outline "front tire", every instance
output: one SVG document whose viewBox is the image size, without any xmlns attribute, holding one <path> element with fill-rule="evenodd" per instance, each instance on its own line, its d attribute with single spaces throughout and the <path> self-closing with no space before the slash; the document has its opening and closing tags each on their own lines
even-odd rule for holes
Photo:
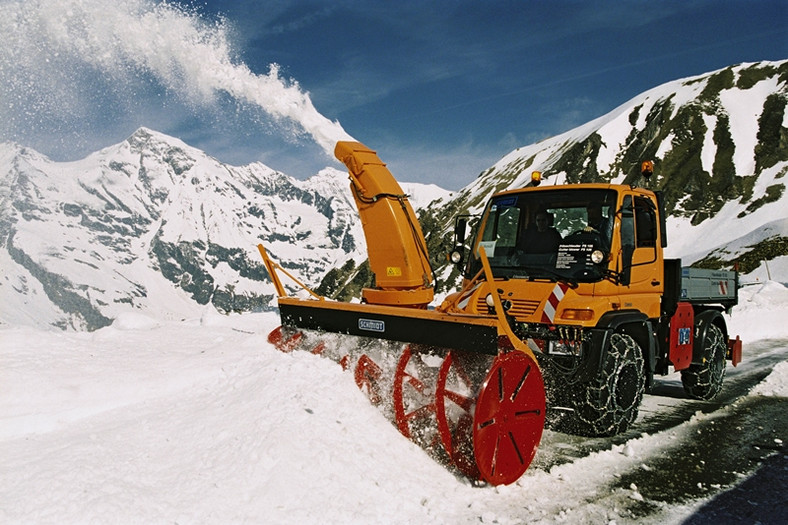
<svg viewBox="0 0 788 525">
<path fill-rule="evenodd" d="M 709 324 L 708 331 L 704 342 L 702 358 L 702 364 L 692 364 L 681 372 L 682 383 L 686 394 L 691 398 L 708 401 L 717 396 L 721 390 L 726 370 L 726 354 L 727 350 L 723 334 L 720 328 L 713 324 Z"/>
<path fill-rule="evenodd" d="M 645 388 L 644 361 L 642 350 L 635 340 L 629 335 L 621 333 L 613 333 L 607 350 L 603 356 L 603 361 L 599 374 L 593 380 L 576 385 L 572 398 L 574 413 L 567 422 L 567 428 L 570 432 L 586 436 L 612 436 L 626 431 L 636 418 Z"/>
</svg>

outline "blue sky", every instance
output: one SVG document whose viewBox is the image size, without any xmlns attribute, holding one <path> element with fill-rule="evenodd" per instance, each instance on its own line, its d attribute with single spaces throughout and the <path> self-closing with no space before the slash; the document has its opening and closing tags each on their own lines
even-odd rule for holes
<svg viewBox="0 0 788 525">
<path fill-rule="evenodd" d="M 681 1 L 403 1 L 395 2 L 317 1 L 201 0 L 189 5 L 209 24 L 220 19 L 228 29 L 234 57 L 256 73 L 266 74 L 270 63 L 279 63 L 283 75 L 298 82 L 322 115 L 339 122 L 353 137 L 376 150 L 399 180 L 439 184 L 448 189 L 460 189 L 509 151 L 570 129 L 602 115 L 640 93 L 662 83 L 739 63 L 788 58 L 788 3 L 784 0 L 744 1 L 685 0 Z M 0 127 L 0 138 L 22 141 L 56 158 L 72 156 L 122 141 L 141 124 L 175 136 L 227 163 L 242 164 L 257 160 L 302 179 L 333 162 L 309 138 L 294 139 L 244 106 L 225 101 L 207 109 L 170 97 L 167 91 L 150 86 L 133 91 L 115 118 L 83 121 L 80 140 L 66 141 L 54 138 L 60 128 L 38 125 L 38 134 Z"/>
<path fill-rule="evenodd" d="M 578 126 L 611 110 L 636 95 L 662 83 L 743 62 L 788 58 L 788 5 L 787 1 L 581 1 L 306 2 L 206 1 L 206 10 L 226 16 L 237 27 L 245 62 L 255 69 L 276 61 L 309 92 L 316 107 L 327 117 L 338 120 L 352 136 L 376 150 L 399 179 L 437 183 L 452 190 L 462 187 L 510 150 Z"/>
</svg>

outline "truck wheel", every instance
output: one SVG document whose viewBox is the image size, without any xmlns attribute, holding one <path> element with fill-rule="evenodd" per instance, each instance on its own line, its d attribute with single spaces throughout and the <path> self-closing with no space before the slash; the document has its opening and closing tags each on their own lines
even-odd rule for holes
<svg viewBox="0 0 788 525">
<path fill-rule="evenodd" d="M 702 400 L 712 400 L 721 390 L 726 368 L 726 346 L 721 329 L 714 324 L 710 324 L 703 348 L 703 364 L 692 364 L 686 369 L 681 371 L 681 376 L 684 389 L 689 397 Z"/>
<path fill-rule="evenodd" d="M 599 375 L 593 380 L 576 386 L 573 398 L 574 413 L 567 425 L 569 430 L 580 435 L 593 436 L 611 436 L 624 432 L 635 421 L 645 388 L 644 360 L 641 348 L 631 336 L 621 333 L 614 333 L 611 337 L 609 346 L 603 356 L 603 360 Z"/>
</svg>

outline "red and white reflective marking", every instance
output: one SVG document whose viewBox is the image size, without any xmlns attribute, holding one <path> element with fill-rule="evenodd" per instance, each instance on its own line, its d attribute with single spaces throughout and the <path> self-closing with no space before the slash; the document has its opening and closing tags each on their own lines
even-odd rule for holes
<svg viewBox="0 0 788 525">
<path fill-rule="evenodd" d="M 727 296 L 728 294 L 728 282 L 723 280 L 724 281 L 719 281 L 719 286 L 720 292 L 722 296 Z"/>
<path fill-rule="evenodd" d="M 471 297 L 476 290 L 480 285 L 482 283 L 478 283 L 464 294 L 461 296 L 458 306 L 461 310 L 466 308 Z"/>
<path fill-rule="evenodd" d="M 544 307 L 541 322 L 544 323 L 552 324 L 555 318 L 558 305 L 563 298 L 569 286 L 563 283 L 557 283 L 547 300 Z"/>
</svg>

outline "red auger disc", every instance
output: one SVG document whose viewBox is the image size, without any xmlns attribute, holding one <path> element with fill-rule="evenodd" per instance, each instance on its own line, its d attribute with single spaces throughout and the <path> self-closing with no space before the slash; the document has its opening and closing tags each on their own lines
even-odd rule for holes
<svg viewBox="0 0 788 525">
<path fill-rule="evenodd" d="M 400 432 L 438 459 L 442 452 L 442 446 L 436 422 L 436 413 L 435 390 L 439 371 L 440 357 L 421 351 L 417 346 L 407 345 L 399 358 L 394 377 L 392 397 L 395 421 Z"/>
<path fill-rule="evenodd" d="M 380 404 L 383 400 L 383 393 L 381 390 L 380 382 L 383 375 L 383 371 L 378 364 L 373 361 L 368 355 L 362 354 L 359 359 L 354 372 L 355 381 L 359 389 L 366 394 L 372 404 L 376 406 Z"/>
<path fill-rule="evenodd" d="M 476 463 L 483 479 L 494 485 L 510 484 L 517 480 L 529 466 L 535 454 L 544 428 L 546 403 L 543 378 L 538 365 L 525 353 L 513 351 L 496 357 L 478 395 L 473 427 L 473 444 Z"/>
<path fill-rule="evenodd" d="M 299 331 L 286 330 L 283 326 L 279 326 L 270 332 L 267 338 L 268 342 L 274 345 L 278 349 L 283 352 L 288 353 L 294 350 L 300 343 L 303 337 L 303 333 Z"/>
<path fill-rule="evenodd" d="M 284 353 L 288 353 L 298 348 L 309 350 L 314 354 L 321 355 L 325 349 L 326 345 L 325 341 L 309 342 L 309 338 L 307 338 L 303 332 L 291 328 L 287 328 L 280 326 L 270 332 L 267 338 L 268 342 Z M 308 348 L 311 343 L 312 347 Z"/>
<path fill-rule="evenodd" d="M 470 479 L 480 480 L 480 475 L 473 453 L 473 416 L 476 401 L 475 397 L 481 379 L 475 381 L 466 365 L 468 360 L 463 358 L 463 354 L 449 350 L 440 368 L 435 396 L 438 431 L 444 448 L 454 466 Z"/>
</svg>

